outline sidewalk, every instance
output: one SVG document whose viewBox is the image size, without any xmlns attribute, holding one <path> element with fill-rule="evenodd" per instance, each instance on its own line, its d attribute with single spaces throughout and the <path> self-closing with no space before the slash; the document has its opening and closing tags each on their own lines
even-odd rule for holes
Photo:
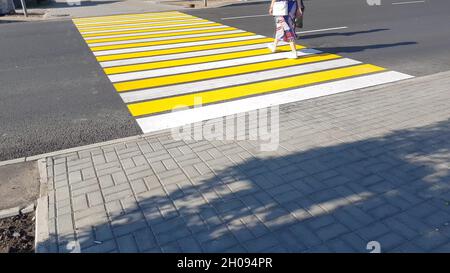
<svg viewBox="0 0 450 273">
<path fill-rule="evenodd" d="M 136 137 L 125 141 L 46 157 L 48 181 L 48 218 L 49 239 L 40 242 L 40 248 L 45 247 L 51 252 L 327 252 L 368 252 L 365 245 L 374 239 L 380 243 L 382 252 L 411 252 L 450 251 L 450 137 L 450 72 L 373 88 L 354 91 L 283 105 L 280 109 L 280 146 L 275 152 L 261 152 L 257 141 L 174 141 L 169 131 Z"/>
<path fill-rule="evenodd" d="M 28 7 L 28 17 L 23 17 L 23 12 L 21 8 L 16 9 L 17 14 L 5 16 L 0 18 L 0 23 L 5 22 L 35 21 L 48 20 L 69 19 L 74 18 L 123 14 L 172 11 L 179 10 L 187 8 L 187 5 L 179 4 L 170 4 L 170 2 L 165 0 L 159 1 L 131 0 L 49 0 L 48 3 L 42 3 L 35 6 Z"/>
<path fill-rule="evenodd" d="M 37 21 L 45 19 L 65 19 L 85 17 L 140 13 L 172 11 L 186 9 L 205 8 L 203 0 L 194 0 L 190 1 L 180 0 L 164 0 L 156 1 L 134 0 L 87 0 L 83 1 L 75 0 L 52 0 L 48 3 L 28 8 L 29 18 L 23 17 L 22 10 L 17 8 L 18 15 L 2 17 L 0 23 L 3 21 Z M 265 0 L 209 0 L 207 8 L 213 8 L 231 4 L 263 1 Z M 196 7 L 189 7 L 189 4 L 194 4 Z"/>
<path fill-rule="evenodd" d="M 53 0 L 53 1 L 46 10 L 45 18 L 72 18 L 109 15 L 135 13 L 155 12 L 177 10 L 185 8 L 186 7 L 167 4 L 164 4 L 164 1 L 159 2 L 155 1 L 131 0 L 121 0 L 117 1 L 105 0 L 77 1 L 79 0 Z"/>
</svg>

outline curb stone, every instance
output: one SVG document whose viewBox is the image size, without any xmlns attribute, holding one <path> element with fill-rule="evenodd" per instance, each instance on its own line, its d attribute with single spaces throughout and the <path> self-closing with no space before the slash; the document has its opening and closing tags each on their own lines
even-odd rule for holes
<svg viewBox="0 0 450 273">
<path fill-rule="evenodd" d="M 19 215 L 20 213 L 20 207 L 12 207 L 14 208 L 5 209 L 0 211 L 0 219 L 2 219 Z"/>
<path fill-rule="evenodd" d="M 40 177 L 40 184 L 39 197 L 37 201 L 36 213 L 35 218 L 35 253 L 48 253 L 49 234 L 48 221 L 48 205 L 47 182 L 48 184 L 47 175 L 46 160 L 41 158 L 38 162 L 38 169 Z"/>
<path fill-rule="evenodd" d="M 18 206 L 11 208 L 0 210 L 0 219 L 2 219 L 15 216 L 22 214 L 27 214 L 33 212 L 35 208 L 35 204 L 34 202 L 25 207 L 21 206 Z"/>
<path fill-rule="evenodd" d="M 35 204 L 33 201 L 33 203 L 22 209 L 20 211 L 21 214 L 27 214 L 33 212 L 35 209 Z"/>
</svg>

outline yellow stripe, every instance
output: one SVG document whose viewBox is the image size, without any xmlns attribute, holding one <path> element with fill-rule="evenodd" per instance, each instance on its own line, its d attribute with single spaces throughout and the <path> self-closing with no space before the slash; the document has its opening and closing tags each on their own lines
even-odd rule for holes
<svg viewBox="0 0 450 273">
<path fill-rule="evenodd" d="M 147 38 L 172 37 L 171 36 L 175 37 L 181 35 L 197 34 L 214 32 L 223 31 L 236 30 L 236 28 L 223 26 L 224 27 L 219 28 L 209 29 L 180 32 L 175 32 L 156 34 L 143 35 L 133 36 L 120 37 L 114 38 L 108 38 L 98 39 L 86 40 L 87 43 L 90 44 L 106 42 L 123 41 L 133 40 Z"/>
<path fill-rule="evenodd" d="M 133 29 L 145 27 L 160 26 L 176 25 L 203 22 L 207 22 L 207 20 L 195 18 L 193 19 L 186 20 L 180 21 L 176 21 L 152 23 L 138 25 L 128 26 L 121 26 L 105 27 L 94 29 L 81 29 L 79 28 L 80 33 L 84 34 L 85 33 L 95 31 L 115 30 L 124 29 Z"/>
<path fill-rule="evenodd" d="M 187 38 L 168 40 L 157 41 L 147 42 L 136 43 L 116 45 L 105 46 L 91 47 L 91 50 L 95 52 L 98 51 L 121 49 L 140 47 L 159 45 L 163 45 L 176 44 L 185 42 L 189 42 L 204 41 L 221 39 L 238 37 L 242 37 L 255 35 L 254 33 L 246 32 L 242 32 L 240 33 L 236 33 L 221 35 L 217 35 L 198 37 Z"/>
<path fill-rule="evenodd" d="M 197 18 L 199 17 L 196 17 L 192 16 L 183 14 L 178 14 L 180 15 L 166 16 L 153 17 L 147 16 L 134 16 L 119 18 L 114 19 L 110 19 L 94 20 L 81 22 L 73 21 L 74 24 L 81 27 L 85 27 L 96 26 L 101 24 L 116 23 L 127 21 L 134 21 L 149 20 L 153 21 L 164 20 L 168 20 L 175 19 L 180 17 Z"/>
<path fill-rule="evenodd" d="M 192 17 L 194 16 L 190 16 L 183 14 L 173 14 L 175 15 L 165 16 L 134 16 L 115 18 L 108 18 L 95 20 L 77 21 L 73 20 L 73 23 L 78 26 L 93 26 L 97 24 L 113 23 L 121 21 L 128 21 L 144 19 L 147 20 L 165 20 L 178 17 L 181 16 Z"/>
<path fill-rule="evenodd" d="M 138 116 L 152 114 L 160 112 L 172 110 L 176 107 L 183 106 L 193 106 L 195 98 L 201 98 L 202 104 L 207 104 L 249 96 L 263 94 L 289 88 L 293 88 L 321 82 L 344 78 L 370 73 L 372 73 L 384 70 L 384 68 L 367 64 L 337 69 L 329 71 L 325 71 L 279 79 L 220 89 L 168 98 L 151 101 L 132 104 L 128 105 L 129 110 L 133 116 Z"/>
<path fill-rule="evenodd" d="M 107 61 L 125 59 L 143 57 L 172 54 L 178 53 L 198 51 L 211 49 L 215 49 L 246 45 L 256 44 L 260 43 L 273 41 L 273 38 L 257 38 L 259 39 L 240 41 L 224 43 L 204 45 L 188 47 L 176 48 L 157 50 L 139 52 L 118 54 L 101 56 L 97 56 L 96 59 L 99 61 Z"/>
<path fill-rule="evenodd" d="M 219 26 L 222 24 L 216 23 L 212 23 L 208 24 L 190 25 L 173 27 L 163 28 L 154 28 L 138 30 L 129 31 L 111 32 L 99 33 L 91 34 L 87 34 L 81 35 L 86 38 L 89 37 L 99 37 L 113 35 L 126 34 L 139 33 L 148 32 L 152 32 L 166 30 L 171 30 L 186 29 L 200 26 L 202 27 L 215 26 Z"/>
<path fill-rule="evenodd" d="M 112 15 L 108 16 L 92 17 L 76 18 L 71 20 L 78 23 L 93 22 L 101 20 L 108 21 L 121 20 L 124 18 L 164 18 L 176 16 L 192 16 L 192 15 L 184 13 L 178 12 L 169 12 L 165 13 L 158 14 L 154 13 L 150 13 L 132 14 Z"/>
<path fill-rule="evenodd" d="M 114 74 L 132 72 L 138 71 L 155 69 L 188 65 L 224 60 L 255 56 L 263 55 L 271 53 L 266 47 L 262 49 L 250 50 L 244 51 L 212 55 L 172 60 L 162 61 L 147 63 L 140 64 L 111 67 L 104 69 L 105 73 L 109 75 Z M 286 45 L 278 48 L 279 50 L 284 51 L 284 50 L 289 51 L 291 46 Z M 302 46 L 297 46 L 297 49 L 301 49 L 305 47 Z"/>
<path fill-rule="evenodd" d="M 176 11 L 172 12 L 168 12 L 148 13 L 133 14 L 115 15 L 105 16 L 91 17 L 79 18 L 73 19 L 74 22 L 81 23 L 88 22 L 92 22 L 100 20 L 112 20 L 124 18 L 141 17 L 156 18 L 181 15 L 186 15 L 186 14 L 179 12 Z"/>
<path fill-rule="evenodd" d="M 113 84 L 118 92 L 128 91 L 145 88 L 149 88 L 167 85 L 191 82 L 215 78 L 235 75 L 273 69 L 285 67 L 328 60 L 340 58 L 340 56 L 332 54 L 323 54 L 321 55 L 307 56 L 296 59 L 283 59 L 250 64 L 202 71 L 186 73 L 182 74 L 157 77 L 153 78 L 122 82 Z"/>
<path fill-rule="evenodd" d="M 169 19 L 153 18 L 147 19 L 143 18 L 123 19 L 125 20 L 107 22 L 103 23 L 83 24 L 76 24 L 77 28 L 85 30 L 86 29 L 94 29 L 100 27 L 104 27 L 116 25 L 132 24 L 139 23 L 146 23 L 172 21 L 177 20 L 182 20 L 198 18 L 199 17 L 189 16 L 182 16 L 178 17 L 174 17 L 173 19 L 167 18 Z"/>
</svg>

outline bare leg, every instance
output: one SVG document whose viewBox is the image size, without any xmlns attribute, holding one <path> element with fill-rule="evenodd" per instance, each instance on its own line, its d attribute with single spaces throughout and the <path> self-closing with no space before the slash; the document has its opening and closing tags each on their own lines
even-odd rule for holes
<svg viewBox="0 0 450 273">
<path fill-rule="evenodd" d="M 298 57 L 296 49 L 295 41 L 293 40 L 289 42 L 290 46 L 292 51 L 288 53 L 288 58 L 292 59 L 296 59 Z"/>
<path fill-rule="evenodd" d="M 278 41 L 275 37 L 273 44 L 274 48 L 276 49 L 278 45 Z"/>
<path fill-rule="evenodd" d="M 294 40 L 293 40 L 289 42 L 289 44 L 291 48 L 291 49 L 295 54 L 297 52 L 296 45 Z"/>
<path fill-rule="evenodd" d="M 272 53 L 276 52 L 276 51 L 278 40 L 275 38 L 273 43 L 270 43 L 267 45 L 270 50 Z"/>
</svg>

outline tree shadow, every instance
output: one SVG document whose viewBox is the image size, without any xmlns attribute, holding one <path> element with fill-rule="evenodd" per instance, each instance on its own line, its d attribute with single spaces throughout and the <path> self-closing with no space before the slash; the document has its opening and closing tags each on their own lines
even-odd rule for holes
<svg viewBox="0 0 450 273">
<path fill-rule="evenodd" d="M 357 35 L 361 34 L 365 34 L 390 30 L 386 28 L 380 28 L 378 29 L 374 29 L 362 31 L 344 32 L 334 32 L 315 34 L 301 34 L 300 32 L 300 38 L 303 39 L 310 39 L 326 37 L 339 36 L 345 36 L 345 37 Z"/>
<path fill-rule="evenodd" d="M 415 42 L 409 41 L 411 42 L 400 42 L 396 43 L 380 44 L 370 45 L 356 46 L 334 47 L 314 47 L 314 49 L 320 50 L 329 53 L 352 53 L 366 51 L 366 50 L 379 49 L 391 47 L 405 46 L 418 44 Z"/>
<path fill-rule="evenodd" d="M 224 167 L 225 158 L 211 159 L 200 176 L 190 176 L 190 181 L 178 180 L 173 176 L 159 177 L 163 187 L 155 182 L 149 191 L 134 190 L 138 194 L 120 198 L 105 204 L 109 215 L 103 213 L 83 212 L 85 217 L 77 221 L 77 239 L 83 252 L 161 252 L 368 252 L 366 246 L 369 241 L 375 240 L 379 242 L 383 252 L 399 251 L 412 252 L 447 251 L 450 238 L 449 222 L 450 178 L 450 119 L 427 126 L 395 131 L 384 136 L 310 149 L 280 156 L 266 155 L 262 152 L 255 157 L 247 155 L 245 160 L 230 167 Z M 59 243 L 59 251 L 64 252 L 66 244 L 74 239 L 73 235 L 52 234 L 51 238 Z M 223 154 L 230 157 L 236 154 L 233 148 Z M 95 224 L 107 218 L 111 220 L 108 224 Z M 150 152 L 147 158 L 154 156 Z M 75 219 L 81 216 L 75 213 Z"/>
</svg>

